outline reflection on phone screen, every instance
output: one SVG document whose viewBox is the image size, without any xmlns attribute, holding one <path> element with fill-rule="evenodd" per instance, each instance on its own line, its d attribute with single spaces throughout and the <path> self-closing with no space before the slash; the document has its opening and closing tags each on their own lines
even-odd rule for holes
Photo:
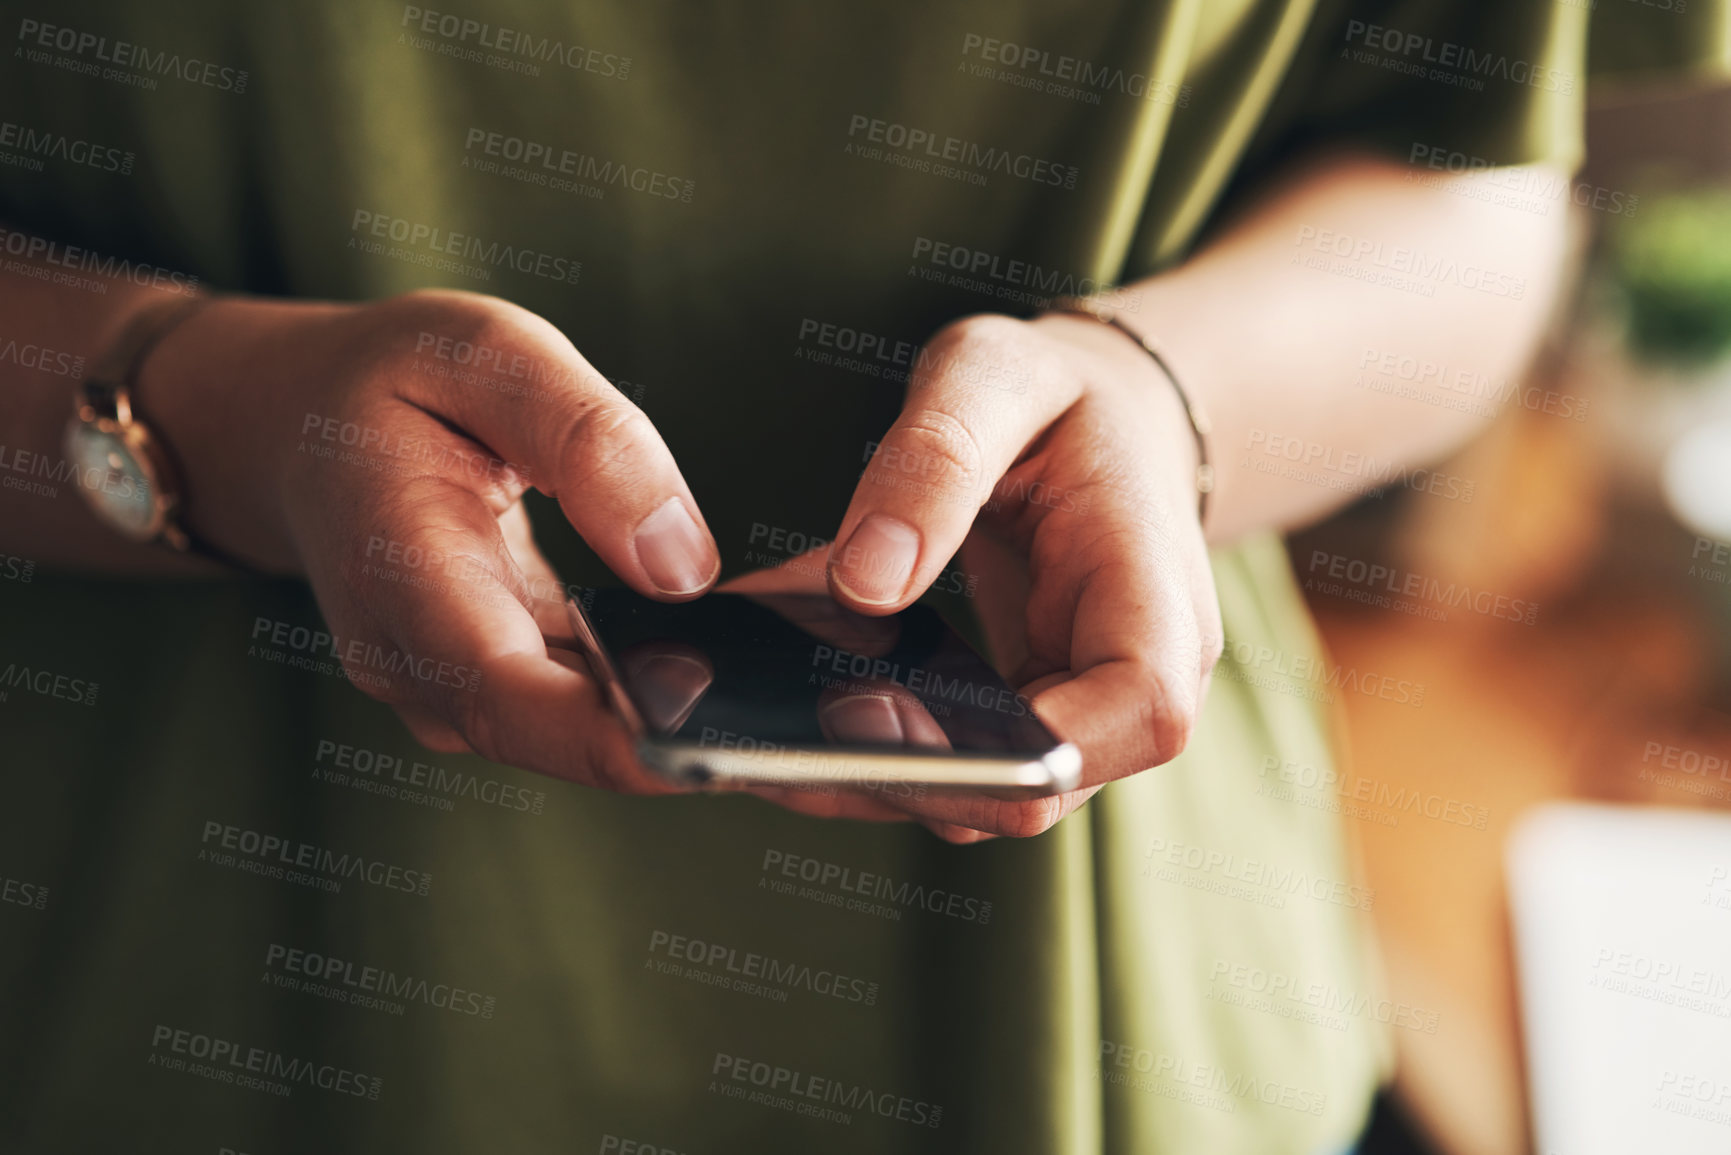
<svg viewBox="0 0 1731 1155">
<path fill-rule="evenodd" d="M 1058 744 L 1029 706 L 936 612 L 920 604 L 888 617 L 859 616 L 820 594 L 714 594 L 680 605 L 659 603 L 625 590 L 597 590 L 586 614 L 646 728 L 653 734 L 720 748 L 825 747 L 881 751 L 915 748 L 968 754 L 1038 758 Z"/>
</svg>

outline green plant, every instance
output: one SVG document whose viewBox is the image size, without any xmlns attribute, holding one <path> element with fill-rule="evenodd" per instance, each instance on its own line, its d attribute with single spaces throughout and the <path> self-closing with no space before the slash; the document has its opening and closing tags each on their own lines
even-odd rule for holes
<svg viewBox="0 0 1731 1155">
<path fill-rule="evenodd" d="M 1642 200 L 1642 215 L 1624 218 L 1608 238 L 1609 271 L 1625 303 L 1630 347 L 1636 355 L 1646 360 L 1698 365 L 1715 359 L 1731 349 L 1731 190 L 1712 189 L 1672 193 Z"/>
</svg>

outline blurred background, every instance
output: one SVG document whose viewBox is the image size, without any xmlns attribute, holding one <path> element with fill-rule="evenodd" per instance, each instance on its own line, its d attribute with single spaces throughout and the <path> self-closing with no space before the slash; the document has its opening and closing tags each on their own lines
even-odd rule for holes
<svg viewBox="0 0 1731 1155">
<path fill-rule="evenodd" d="M 1506 1155 L 1532 1150 L 1529 1071 L 1504 869 L 1509 830 L 1537 805 L 1567 798 L 1731 814 L 1731 775 L 1709 759 L 1731 756 L 1731 419 L 1731 88 L 1613 99 L 1590 110 L 1588 163 L 1571 198 L 1583 277 L 1546 353 L 1473 445 L 1441 470 L 1473 482 L 1473 500 L 1449 500 L 1398 485 L 1290 542 L 1293 561 L 1335 660 L 1358 669 L 1393 670 L 1428 687 L 1424 709 L 1398 711 L 1365 695 L 1341 694 L 1350 770 L 1391 789 L 1432 790 L 1489 812 L 1484 832 L 1439 821 L 1346 821 L 1362 848 L 1392 998 L 1436 1012 L 1437 1032 L 1396 1031 L 1398 1078 L 1380 1105 L 1366 1151 Z M 1468 588 L 1502 596 L 1522 620 L 1422 596 L 1402 610 L 1348 574 L 1351 562 L 1424 579 L 1420 589 Z M 1690 1119 L 1700 1150 L 1731 1151 L 1731 1114 Z M 1731 1081 L 1731 1019 L 1705 1015 L 1695 1025 L 1723 1043 L 1720 1077 Z M 1498 389 L 1462 384 L 1463 405 Z M 1731 974 L 1731 956 L 1712 964 Z"/>
</svg>

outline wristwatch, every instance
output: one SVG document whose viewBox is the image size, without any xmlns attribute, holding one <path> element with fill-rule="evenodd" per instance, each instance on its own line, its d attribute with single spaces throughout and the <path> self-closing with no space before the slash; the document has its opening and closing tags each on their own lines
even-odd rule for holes
<svg viewBox="0 0 1731 1155">
<path fill-rule="evenodd" d="M 68 463 L 76 469 L 79 490 L 99 520 L 133 542 L 162 544 L 177 551 L 201 555 L 234 564 L 234 559 L 195 537 L 180 523 L 182 474 L 169 448 L 133 408 L 132 399 L 137 374 L 149 352 L 167 333 L 211 301 L 205 294 L 151 304 L 130 320 L 112 346 L 98 359 L 76 393 L 74 413 L 66 428 L 63 445 Z"/>
</svg>

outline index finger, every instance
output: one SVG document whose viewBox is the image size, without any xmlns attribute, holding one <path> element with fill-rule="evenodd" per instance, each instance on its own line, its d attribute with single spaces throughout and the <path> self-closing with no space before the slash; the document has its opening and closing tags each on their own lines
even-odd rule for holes
<svg viewBox="0 0 1731 1155">
<path fill-rule="evenodd" d="M 902 413 L 880 443 L 858 485 L 830 553 L 828 576 L 832 594 L 843 604 L 862 613 L 885 614 L 907 607 L 928 587 L 959 548 L 998 480 L 1043 431 L 1081 397 L 1081 383 L 1029 338 L 1023 323 L 1007 317 L 981 316 L 956 323 L 940 333 L 920 356 L 927 367 L 913 381 Z M 1002 387 L 1007 379 L 1024 386 L 1019 392 Z"/>
<path fill-rule="evenodd" d="M 502 350 L 531 364 L 535 389 L 528 391 L 488 390 L 453 378 L 406 373 L 396 385 L 403 398 L 456 425 L 508 461 L 526 467 L 533 487 L 557 499 L 565 516 L 614 573 L 640 593 L 664 600 L 690 600 L 709 588 L 720 573 L 720 558 L 712 537 L 674 458 L 648 417 L 587 362 L 567 338 L 547 321 L 507 302 L 465 294 L 424 294 L 398 308 L 421 310 L 417 320 L 460 333 L 474 347 Z"/>
</svg>

